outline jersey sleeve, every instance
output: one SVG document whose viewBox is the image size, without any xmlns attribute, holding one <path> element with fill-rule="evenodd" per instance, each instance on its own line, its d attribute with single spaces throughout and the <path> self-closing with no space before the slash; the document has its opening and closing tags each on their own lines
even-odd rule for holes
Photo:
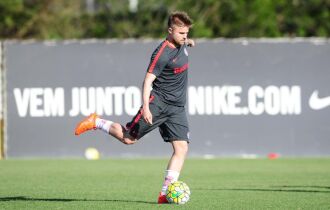
<svg viewBox="0 0 330 210">
<path fill-rule="evenodd" d="M 164 42 L 157 48 L 156 48 L 151 57 L 150 64 L 149 64 L 147 72 L 150 73 L 154 74 L 156 77 L 159 76 L 167 64 L 169 59 L 168 56 L 168 55 L 165 49 L 166 47 L 166 42 Z"/>
</svg>

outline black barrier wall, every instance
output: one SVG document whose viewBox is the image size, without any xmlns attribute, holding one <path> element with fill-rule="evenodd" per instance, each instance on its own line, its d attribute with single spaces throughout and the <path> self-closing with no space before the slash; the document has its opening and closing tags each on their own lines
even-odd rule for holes
<svg viewBox="0 0 330 210">
<path fill-rule="evenodd" d="M 284 156 L 325 156 L 330 154 L 330 41 L 325 39 L 261 40 L 242 39 L 226 40 L 197 40 L 197 47 L 189 49 L 189 82 L 187 110 L 190 124 L 190 156 L 263 156 L 269 153 L 278 153 Z M 100 131 L 94 131 L 78 137 L 74 136 L 74 129 L 77 122 L 90 113 L 95 111 L 105 118 L 125 124 L 138 110 L 141 103 L 141 86 L 152 51 L 159 44 L 161 40 L 97 40 L 46 42 L 5 42 L 6 95 L 6 157 L 81 157 L 87 147 L 96 147 L 103 157 L 169 156 L 171 150 L 170 145 L 163 142 L 157 129 L 132 146 L 123 145 Z"/>
</svg>

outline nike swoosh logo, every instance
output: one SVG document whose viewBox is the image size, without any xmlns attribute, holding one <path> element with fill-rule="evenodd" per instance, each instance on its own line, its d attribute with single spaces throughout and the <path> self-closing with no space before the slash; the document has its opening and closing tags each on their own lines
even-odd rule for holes
<svg viewBox="0 0 330 210">
<path fill-rule="evenodd" d="M 316 91 L 313 92 L 309 99 L 309 104 L 310 108 L 315 109 L 313 110 L 318 110 L 326 108 L 328 106 L 330 106 L 330 95 L 329 97 L 319 98 L 317 89 Z"/>
</svg>

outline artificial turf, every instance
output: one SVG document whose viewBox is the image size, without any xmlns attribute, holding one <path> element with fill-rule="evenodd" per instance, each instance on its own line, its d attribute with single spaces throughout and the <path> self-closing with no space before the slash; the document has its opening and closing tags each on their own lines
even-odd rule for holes
<svg viewBox="0 0 330 210">
<path fill-rule="evenodd" d="M 163 180 L 163 174 L 168 160 L 162 159 L 108 159 L 92 161 L 84 160 L 0 160 L 0 209 L 174 209 L 274 209 L 330 209 L 330 158 L 282 158 L 273 160 L 265 159 L 229 159 L 223 158 L 210 160 L 200 159 L 188 159 L 181 174 L 180 179 L 188 184 L 192 193 L 190 201 L 184 205 L 158 205 L 156 201 Z"/>
</svg>

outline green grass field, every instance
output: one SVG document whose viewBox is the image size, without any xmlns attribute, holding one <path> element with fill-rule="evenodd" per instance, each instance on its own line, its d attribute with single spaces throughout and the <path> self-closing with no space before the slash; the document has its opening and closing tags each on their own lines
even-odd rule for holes
<svg viewBox="0 0 330 210">
<path fill-rule="evenodd" d="M 10 160 L 0 161 L 0 209 L 196 209 L 200 210 L 205 209 L 330 209 L 330 158 L 322 159 L 278 159 L 274 160 L 262 159 L 251 160 L 237 159 L 214 159 L 210 160 L 194 159 L 188 159 L 180 178 L 188 184 L 192 192 L 191 199 L 186 205 L 156 205 L 156 199 L 162 183 L 163 172 L 168 160 L 160 159 L 141 159 L 133 160 L 113 159 L 93 161 L 81 160 Z"/>
</svg>

